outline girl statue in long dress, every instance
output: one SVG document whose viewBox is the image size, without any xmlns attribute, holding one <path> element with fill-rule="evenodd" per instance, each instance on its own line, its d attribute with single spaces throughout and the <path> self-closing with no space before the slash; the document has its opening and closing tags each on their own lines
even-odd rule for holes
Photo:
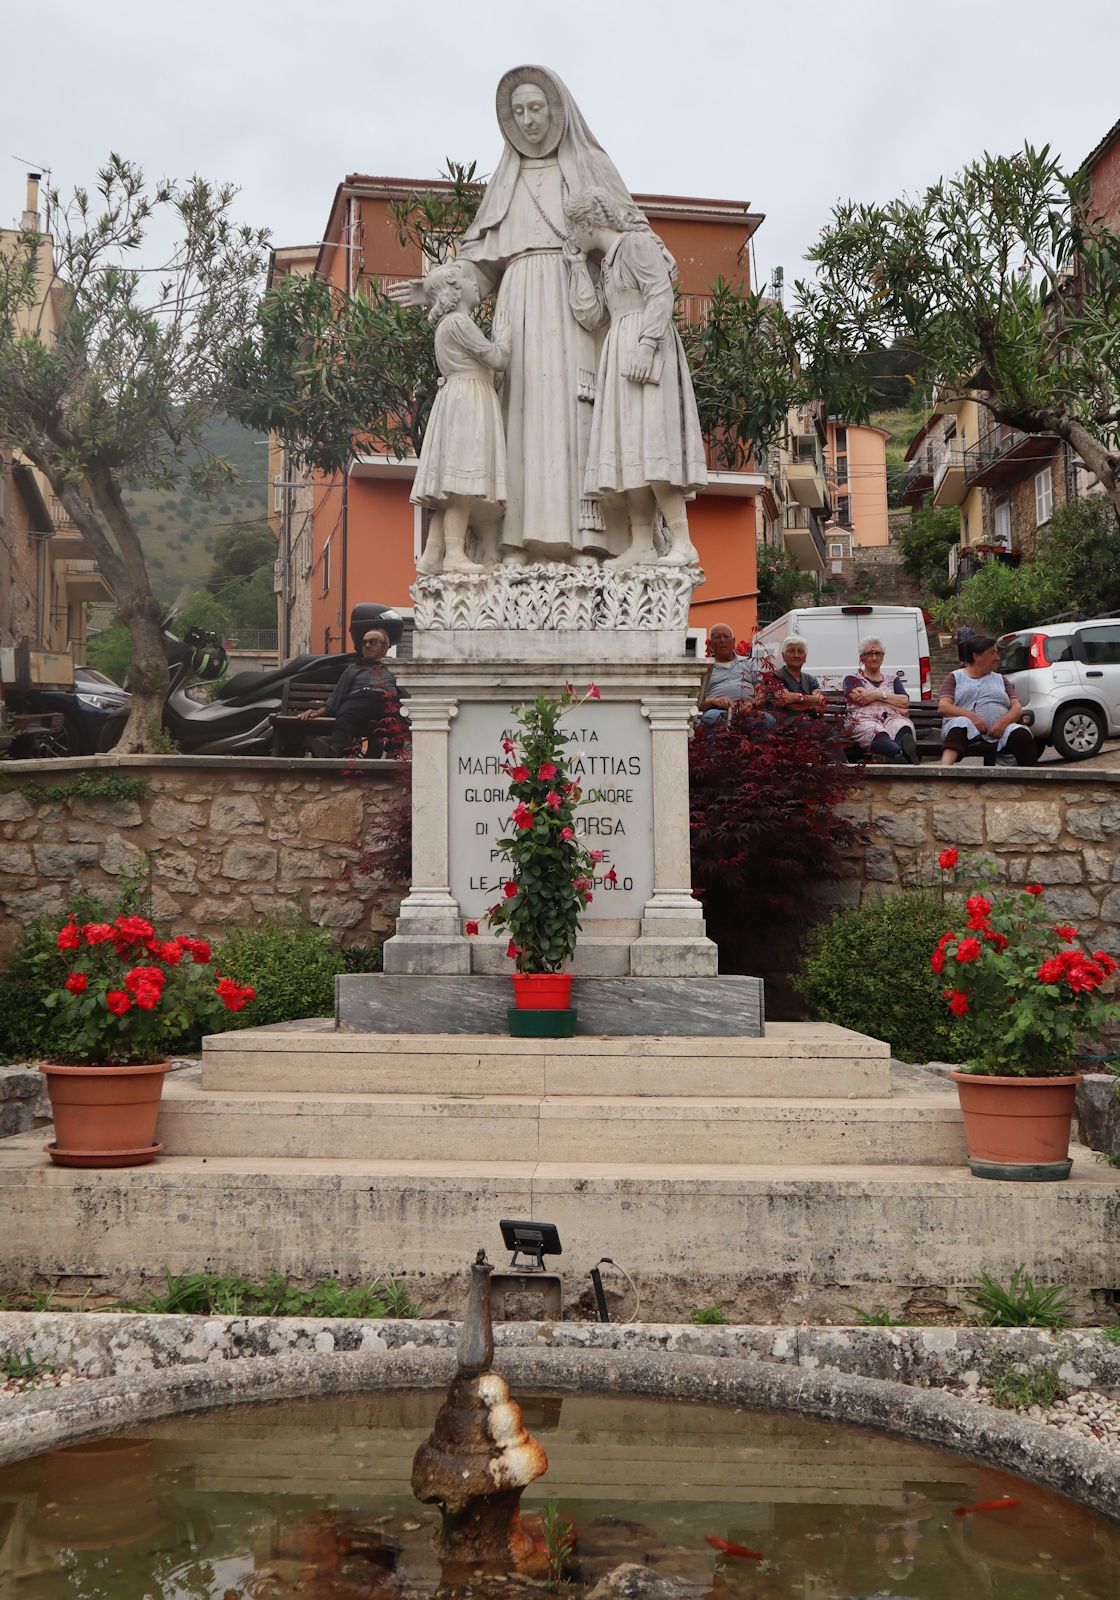
<svg viewBox="0 0 1120 1600">
<path fill-rule="evenodd" d="M 689 535 L 685 502 L 707 483 L 704 443 L 685 354 L 672 320 L 674 262 L 660 239 L 643 224 L 635 224 L 602 188 L 591 187 L 568 197 L 565 214 L 581 254 L 569 258 L 571 300 L 576 317 L 591 331 L 610 324 L 600 361 L 595 408 L 584 481 L 585 492 L 607 502 L 621 496 L 628 508 L 631 537 L 628 549 L 610 562 L 613 567 L 655 563 L 659 559 L 654 536 L 657 510 L 663 515 L 671 540 L 665 564 L 687 566 L 699 561 Z M 599 278 L 593 277 L 585 254 L 593 250 L 600 259 Z"/>
<path fill-rule="evenodd" d="M 425 550 L 416 564 L 419 574 L 480 571 L 497 559 L 498 528 L 506 498 L 506 458 L 502 419 L 493 383 L 509 358 L 505 349 L 487 339 L 469 314 L 479 303 L 478 283 L 472 270 L 453 265 L 438 268 L 427 280 L 432 302 L 429 318 L 436 325 L 435 352 L 441 376 L 423 445 L 410 501 L 434 509 Z M 464 547 L 468 528 L 473 529 L 480 561 L 469 555 Z"/>
<path fill-rule="evenodd" d="M 498 285 L 493 338 L 510 353 L 501 399 L 507 450 L 507 499 L 501 537 L 501 559 L 516 563 L 538 560 L 591 562 L 624 552 L 627 537 L 625 516 L 583 492 L 601 339 L 580 325 L 571 308 L 565 250 L 568 233 L 564 213 L 565 195 L 593 186 L 605 192 L 622 215 L 644 226 L 640 213 L 614 165 L 593 136 L 565 85 L 549 68 L 523 65 L 504 74 L 497 87 L 497 113 L 506 146 L 474 219 L 461 242 L 456 260 L 471 263 L 484 295 Z M 411 280 L 388 291 L 405 304 L 427 301 L 426 280 Z"/>
</svg>

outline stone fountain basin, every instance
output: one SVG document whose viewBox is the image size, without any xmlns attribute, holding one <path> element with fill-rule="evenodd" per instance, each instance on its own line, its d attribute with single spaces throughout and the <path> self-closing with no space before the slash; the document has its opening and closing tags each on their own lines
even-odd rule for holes
<svg viewBox="0 0 1120 1600">
<path fill-rule="evenodd" d="M 1075 1387 L 1120 1387 L 1120 1350 L 1084 1329 L 1055 1336 L 1041 1330 L 720 1327 L 522 1323 L 495 1329 L 495 1367 L 515 1390 L 629 1394 L 732 1406 L 746 1405 L 860 1424 L 940 1446 L 1048 1485 L 1113 1518 L 1120 1519 L 1120 1452 L 1015 1414 L 981 1407 L 928 1385 L 972 1382 L 988 1356 L 1000 1351 L 1031 1362 L 1062 1361 L 1060 1376 Z M 0 1352 L 25 1354 L 86 1379 L 63 1388 L 34 1390 L 6 1401 L 0 1414 L 0 1462 L 10 1462 L 80 1440 L 113 1434 L 158 1417 L 236 1404 L 359 1391 L 446 1388 L 454 1373 L 457 1323 L 148 1316 L 133 1314 L 0 1313 Z"/>
</svg>

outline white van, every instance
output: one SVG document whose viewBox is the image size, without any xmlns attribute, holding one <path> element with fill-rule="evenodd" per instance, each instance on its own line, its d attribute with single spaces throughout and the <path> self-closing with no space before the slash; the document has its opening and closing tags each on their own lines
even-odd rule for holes
<svg viewBox="0 0 1120 1600">
<path fill-rule="evenodd" d="M 840 691 L 845 677 L 858 669 L 862 640 L 880 638 L 885 649 L 884 670 L 902 676 L 910 700 L 929 700 L 932 695 L 929 642 L 921 608 L 884 605 L 849 605 L 794 609 L 756 632 L 751 656 L 781 666 L 781 641 L 794 633 L 804 640 L 807 650 L 805 670 L 820 681 L 822 689 Z"/>
</svg>

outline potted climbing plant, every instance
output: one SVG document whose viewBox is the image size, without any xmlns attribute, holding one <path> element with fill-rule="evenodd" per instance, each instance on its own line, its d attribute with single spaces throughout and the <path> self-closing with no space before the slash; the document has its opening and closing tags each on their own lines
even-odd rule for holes
<svg viewBox="0 0 1120 1600">
<path fill-rule="evenodd" d="M 583 911 L 592 902 L 596 876 L 601 870 L 603 851 L 588 849 L 578 836 L 576 814 L 582 799 L 582 787 L 572 772 L 571 734 L 560 724 L 565 712 L 601 697 L 593 683 L 581 698 L 568 683 L 559 696 L 540 695 L 514 712 L 516 731 L 503 738 L 503 770 L 509 778 L 512 832 L 496 844 L 505 862 L 500 896 L 484 915 L 491 930 L 508 939 L 506 955 L 514 964 L 515 1010 L 566 1013 L 568 1022 L 554 1021 L 556 1030 L 574 1031 L 574 1013 L 570 1012 L 571 971 L 566 969 L 574 954 Z M 478 934 L 479 923 L 467 922 L 467 934 Z M 602 877 L 613 884 L 617 877 L 614 867 Z M 543 1032 L 547 1024 L 542 1023 L 532 1031 Z"/>
<path fill-rule="evenodd" d="M 55 1139 L 44 1148 L 55 1164 L 74 1167 L 111 1167 L 145 1164 L 162 1148 L 154 1139 L 163 1080 L 171 1065 L 168 1057 L 179 1042 L 196 1034 L 199 1024 L 218 1023 L 224 1012 L 239 1011 L 254 998 L 254 989 L 212 971 L 209 943 L 184 934 L 164 941 L 145 917 L 121 914 L 111 923 L 79 923 L 73 914 L 55 938 L 57 953 L 44 953 L 60 967 L 60 984 L 44 999 L 56 1022 L 52 1062 L 42 1064 L 53 1111 Z"/>
<path fill-rule="evenodd" d="M 1031 882 L 1016 890 L 999 886 L 991 863 L 968 864 L 951 847 L 939 855 L 939 866 L 950 882 L 974 890 L 963 902 L 962 913 L 939 940 L 931 956 L 931 969 L 945 980 L 944 999 L 970 1035 L 971 1053 L 967 1066 L 950 1074 L 959 1091 L 971 1169 L 976 1176 L 1031 1181 L 1065 1179 L 1071 1168 L 1068 1148 L 1077 1082 L 1078 1048 L 1097 1039 L 1104 1028 L 1120 1020 L 1120 1008 L 1102 993 L 1118 962 L 1103 949 L 1088 953 L 1080 947 L 1077 928 L 1047 913 L 1044 886 Z"/>
</svg>

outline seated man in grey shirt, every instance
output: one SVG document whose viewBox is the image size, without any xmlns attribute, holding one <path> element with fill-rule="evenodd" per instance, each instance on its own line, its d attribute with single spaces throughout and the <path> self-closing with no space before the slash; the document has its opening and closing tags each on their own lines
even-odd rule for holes
<svg viewBox="0 0 1120 1600">
<path fill-rule="evenodd" d="M 730 720 L 736 709 L 753 706 L 759 681 L 757 666 L 749 657 L 736 655 L 734 631 L 726 624 L 716 624 L 709 630 L 709 642 L 713 664 L 704 699 L 699 702 L 701 725 L 710 727 Z"/>
</svg>

